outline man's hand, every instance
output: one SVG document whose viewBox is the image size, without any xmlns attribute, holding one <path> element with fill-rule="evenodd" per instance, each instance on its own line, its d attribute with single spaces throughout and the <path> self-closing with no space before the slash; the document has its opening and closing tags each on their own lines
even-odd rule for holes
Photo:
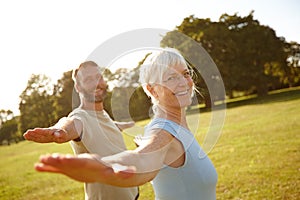
<svg viewBox="0 0 300 200">
<path fill-rule="evenodd" d="M 57 122 L 54 126 L 46 128 L 36 128 L 27 130 L 23 135 L 25 139 L 36 142 L 41 143 L 51 143 L 49 142 L 64 143 L 73 140 L 79 137 L 79 133 L 83 132 L 82 131 L 82 124 L 80 120 L 64 117 Z"/>
<path fill-rule="evenodd" d="M 64 130 L 56 128 L 33 128 L 35 129 L 30 129 L 26 131 L 23 135 L 26 140 L 32 141 L 40 143 L 51 143 L 49 142 L 63 143 L 67 142 L 71 140 L 68 136 L 68 135 Z"/>
</svg>

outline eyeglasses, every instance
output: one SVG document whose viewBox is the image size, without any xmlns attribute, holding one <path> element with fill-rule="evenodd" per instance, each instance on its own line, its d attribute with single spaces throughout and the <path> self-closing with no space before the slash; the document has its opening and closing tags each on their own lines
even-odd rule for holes
<svg viewBox="0 0 300 200">
<path fill-rule="evenodd" d="M 172 84 L 176 84 L 181 78 L 186 78 L 184 79 L 190 78 L 192 77 L 193 71 L 194 70 L 187 70 L 182 73 L 183 74 L 175 73 L 173 74 L 168 76 L 166 80 L 163 80 L 164 83 Z"/>
</svg>

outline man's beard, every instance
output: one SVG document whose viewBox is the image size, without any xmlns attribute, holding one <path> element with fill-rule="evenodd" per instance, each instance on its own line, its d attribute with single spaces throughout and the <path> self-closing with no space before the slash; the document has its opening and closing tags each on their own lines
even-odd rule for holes
<svg viewBox="0 0 300 200">
<path fill-rule="evenodd" d="M 107 93 L 106 89 L 101 88 L 103 89 L 103 91 L 101 95 L 90 94 L 88 91 L 84 90 L 82 93 L 82 94 L 84 98 L 85 99 L 89 102 L 94 103 L 100 103 L 104 101 L 104 97 L 105 98 Z"/>
</svg>

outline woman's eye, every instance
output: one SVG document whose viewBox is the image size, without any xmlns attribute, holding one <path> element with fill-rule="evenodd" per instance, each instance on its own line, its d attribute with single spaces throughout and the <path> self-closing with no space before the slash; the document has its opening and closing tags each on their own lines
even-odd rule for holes
<svg viewBox="0 0 300 200">
<path fill-rule="evenodd" d="M 190 77 L 191 75 L 192 74 L 188 71 L 186 72 L 182 75 L 186 78 Z"/>
<path fill-rule="evenodd" d="M 167 81 L 171 81 L 176 79 L 176 77 L 174 76 L 170 76 L 167 80 Z"/>
</svg>

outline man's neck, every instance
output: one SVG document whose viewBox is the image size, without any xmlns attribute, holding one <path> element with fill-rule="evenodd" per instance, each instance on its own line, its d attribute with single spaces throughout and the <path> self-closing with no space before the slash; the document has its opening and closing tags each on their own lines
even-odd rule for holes
<svg viewBox="0 0 300 200">
<path fill-rule="evenodd" d="M 80 106 L 82 109 L 87 110 L 102 111 L 104 108 L 103 102 L 96 102 L 98 103 L 92 102 L 82 101 L 81 105 Z"/>
</svg>

